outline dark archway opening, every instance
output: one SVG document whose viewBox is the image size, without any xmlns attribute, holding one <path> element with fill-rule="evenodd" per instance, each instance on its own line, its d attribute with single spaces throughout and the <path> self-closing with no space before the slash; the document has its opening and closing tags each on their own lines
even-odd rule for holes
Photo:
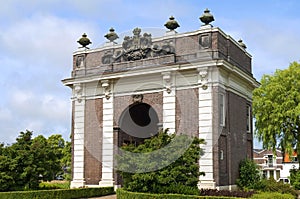
<svg viewBox="0 0 300 199">
<path fill-rule="evenodd" d="M 155 136 L 158 132 L 159 127 L 158 126 L 159 120 L 158 116 L 156 112 L 149 104 L 143 103 L 134 103 L 125 109 L 122 113 L 119 119 L 118 138 L 118 146 L 119 148 L 125 145 L 133 144 L 136 146 L 143 143 L 145 139 Z M 120 173 L 116 173 L 116 183 L 121 186 L 123 183 Z"/>
<path fill-rule="evenodd" d="M 149 104 L 143 103 L 134 103 L 125 109 L 122 113 L 119 119 L 119 133 L 118 137 L 119 143 L 118 142 L 119 147 L 125 144 L 133 144 L 137 145 L 143 142 L 144 139 L 152 137 L 158 133 L 158 125 L 159 121 L 158 116 L 156 112 Z"/>
</svg>

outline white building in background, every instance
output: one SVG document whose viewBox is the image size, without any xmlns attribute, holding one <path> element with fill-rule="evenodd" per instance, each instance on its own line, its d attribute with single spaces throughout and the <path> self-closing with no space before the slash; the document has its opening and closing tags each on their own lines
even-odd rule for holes
<svg viewBox="0 0 300 199">
<path fill-rule="evenodd" d="M 299 168 L 299 165 L 296 153 L 294 153 L 290 158 L 288 154 L 283 154 L 281 151 L 277 149 L 275 154 L 272 150 L 260 149 L 254 149 L 253 154 L 253 159 L 254 161 L 259 167 L 263 176 L 266 178 L 274 178 L 274 179 L 279 181 L 281 179 L 288 179 L 290 175 L 290 170 L 294 168 L 297 169 Z"/>
</svg>

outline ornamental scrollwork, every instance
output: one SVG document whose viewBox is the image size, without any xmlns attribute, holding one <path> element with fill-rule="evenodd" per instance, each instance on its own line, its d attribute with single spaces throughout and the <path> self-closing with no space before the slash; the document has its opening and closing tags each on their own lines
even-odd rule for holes
<svg viewBox="0 0 300 199">
<path fill-rule="evenodd" d="M 173 54 L 175 53 L 175 49 L 173 45 L 172 41 L 165 41 L 160 45 L 157 44 L 153 45 L 152 40 L 151 34 L 145 32 L 142 36 L 141 33 L 141 29 L 136 27 L 133 31 L 133 36 L 125 36 L 122 45 L 122 49 L 120 50 L 115 51 L 114 53 L 110 51 L 105 52 L 104 56 L 102 58 L 102 63 L 105 64 L 110 64 L 116 62 L 128 61 L 132 61 L 144 59 L 146 58 L 160 56 L 169 54 Z"/>
</svg>

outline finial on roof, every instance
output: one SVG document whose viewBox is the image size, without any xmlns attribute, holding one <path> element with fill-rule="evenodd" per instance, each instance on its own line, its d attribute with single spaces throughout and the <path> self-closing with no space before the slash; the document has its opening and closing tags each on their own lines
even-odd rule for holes
<svg viewBox="0 0 300 199">
<path fill-rule="evenodd" d="M 214 22 L 214 18 L 212 14 L 211 14 L 209 9 L 207 7 L 206 10 L 205 10 L 203 15 L 200 17 L 199 18 L 201 21 L 202 22 L 206 25 L 210 24 L 213 20 Z"/>
<path fill-rule="evenodd" d="M 81 46 L 82 44 L 82 47 L 89 48 L 87 47 L 86 46 L 92 43 L 89 38 L 88 38 L 86 33 L 84 33 L 81 38 L 77 41 Z"/>
<path fill-rule="evenodd" d="M 239 45 L 243 48 L 246 49 L 247 48 L 245 44 L 243 42 L 241 38 L 240 40 L 238 40 Z"/>
<path fill-rule="evenodd" d="M 110 28 L 109 33 L 108 33 L 103 37 L 105 37 L 111 42 L 112 42 L 120 37 L 118 37 L 118 35 L 113 31 L 115 31 L 114 28 Z"/>
<path fill-rule="evenodd" d="M 175 30 L 176 28 L 180 27 L 180 26 L 176 20 L 175 20 L 174 16 L 170 16 L 168 21 L 163 25 L 171 31 Z"/>
</svg>

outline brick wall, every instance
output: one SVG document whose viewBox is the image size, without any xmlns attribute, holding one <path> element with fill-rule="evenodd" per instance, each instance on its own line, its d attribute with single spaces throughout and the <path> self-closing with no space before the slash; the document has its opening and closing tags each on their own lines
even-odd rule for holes
<svg viewBox="0 0 300 199">
<path fill-rule="evenodd" d="M 231 182 L 234 184 L 238 176 L 239 165 L 240 161 L 248 157 L 249 147 L 248 145 L 250 141 L 252 144 L 252 134 L 247 133 L 246 126 L 247 109 L 246 108 L 249 103 L 247 100 L 231 92 L 228 92 L 228 111 L 229 123 L 228 132 L 230 132 L 230 150 L 231 156 L 229 160 L 231 163 Z"/>
<path fill-rule="evenodd" d="M 215 180 L 218 181 L 218 185 L 222 186 L 223 185 L 228 185 L 229 183 L 229 170 L 228 159 L 229 161 L 228 152 L 228 145 L 227 136 L 225 135 L 221 135 L 219 138 L 219 148 L 218 153 L 219 153 L 217 157 L 218 157 L 218 161 L 219 167 L 218 171 L 219 176 L 217 177 L 220 178 Z"/>
<path fill-rule="evenodd" d="M 86 100 L 85 123 L 85 146 L 84 150 L 85 162 L 84 166 L 85 168 L 85 176 L 86 184 L 98 184 L 101 179 L 102 155 L 102 123 L 103 119 L 102 108 L 102 99 L 97 99 L 93 100 Z"/>
<path fill-rule="evenodd" d="M 192 62 L 196 60 L 204 60 L 219 59 L 228 61 L 234 65 L 251 74 L 251 57 L 241 48 L 237 42 L 234 42 L 220 31 L 214 31 L 210 32 L 200 32 L 182 37 L 177 37 L 173 39 L 169 38 L 163 41 L 154 41 L 153 45 L 157 44 L 162 45 L 166 41 L 172 41 L 175 51 L 175 59 L 169 55 L 165 56 L 168 60 L 168 64 Z M 128 62 L 120 61 L 110 64 L 102 64 L 102 57 L 108 53 L 112 53 L 123 49 L 120 44 L 109 49 L 107 48 L 91 52 L 74 55 L 73 60 L 73 70 L 77 69 L 76 68 L 77 57 L 82 56 L 86 56 L 85 61 L 86 68 L 85 69 L 73 71 L 73 75 L 78 76 L 83 76 L 87 74 L 101 74 L 114 72 L 131 69 L 129 70 L 136 69 L 140 67 L 152 67 L 155 65 L 166 64 L 166 62 L 162 59 L 164 56 L 152 58 L 151 56 L 147 59 L 138 60 L 134 62 Z M 156 62 L 161 59 L 159 63 Z"/>
<path fill-rule="evenodd" d="M 198 116 L 199 116 L 198 105 L 198 90 L 196 87 L 195 89 L 191 89 L 177 90 L 176 93 L 176 133 L 179 134 L 183 134 L 181 133 L 187 134 L 193 136 L 197 136 L 198 134 L 198 125 L 199 121 Z"/>
<path fill-rule="evenodd" d="M 163 94 L 162 92 L 158 92 L 156 93 L 151 93 L 143 94 L 143 102 L 149 104 L 156 112 L 158 116 L 160 124 L 161 123 L 162 123 L 163 114 L 162 111 L 163 98 Z M 114 126 L 118 127 L 119 119 L 122 113 L 127 107 L 133 103 L 132 97 L 131 95 L 127 95 L 125 96 L 120 96 L 114 97 Z"/>
</svg>

